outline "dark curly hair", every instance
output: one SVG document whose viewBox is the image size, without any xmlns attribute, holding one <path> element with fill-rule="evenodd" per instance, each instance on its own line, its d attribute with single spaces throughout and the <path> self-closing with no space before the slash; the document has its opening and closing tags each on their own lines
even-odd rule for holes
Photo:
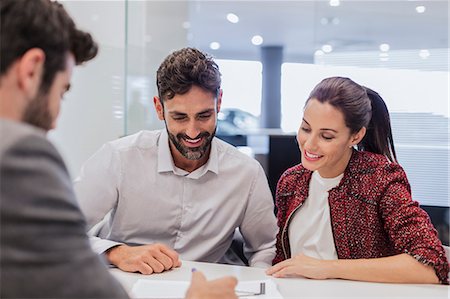
<svg viewBox="0 0 450 299">
<path fill-rule="evenodd" d="M 65 63 L 68 52 L 74 55 L 76 63 L 80 64 L 89 60 L 95 57 L 98 50 L 98 46 L 93 40 L 90 34 L 77 29 L 72 19 L 67 13 L 64 8 L 60 3 L 47 0 L 0 0 L 0 27 L 1 31 L 0 40 L 0 75 L 4 75 L 14 62 L 32 48 L 39 48 L 43 50 L 45 54 L 44 71 L 40 88 L 41 93 L 46 93 L 50 87 L 57 72 L 65 69 Z"/>
<path fill-rule="evenodd" d="M 159 97 L 162 103 L 166 100 L 172 99 L 177 94 L 184 94 L 190 90 L 193 85 L 197 86 L 212 93 L 217 96 L 220 89 L 221 81 L 221 75 L 218 66 L 213 60 L 211 56 L 194 48 L 184 48 L 171 53 L 162 63 L 157 72 L 157 84 Z"/>
</svg>

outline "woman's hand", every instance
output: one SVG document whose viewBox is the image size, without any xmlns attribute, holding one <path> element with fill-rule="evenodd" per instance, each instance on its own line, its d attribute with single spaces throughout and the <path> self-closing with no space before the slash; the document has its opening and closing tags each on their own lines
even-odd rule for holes
<svg viewBox="0 0 450 299">
<path fill-rule="evenodd" d="M 303 277 L 315 279 L 326 279 L 330 278 L 330 271 L 333 261 L 327 260 L 321 260 L 307 256 L 303 254 L 300 254 L 296 256 L 281 262 L 273 266 L 266 271 L 266 274 L 271 275 L 276 278 L 293 277 L 303 276 Z"/>
</svg>

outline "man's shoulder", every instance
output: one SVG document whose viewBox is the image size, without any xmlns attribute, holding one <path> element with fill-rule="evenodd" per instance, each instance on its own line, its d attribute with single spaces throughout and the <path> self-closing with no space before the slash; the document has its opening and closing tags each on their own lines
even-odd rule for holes
<svg viewBox="0 0 450 299">
<path fill-rule="evenodd" d="M 149 149 L 157 146 L 159 137 L 162 131 L 160 130 L 155 130 L 151 131 L 147 130 L 143 130 L 133 134 L 125 136 L 115 140 L 108 142 L 110 146 L 119 151 L 127 150 L 132 149 Z"/>
<path fill-rule="evenodd" d="M 252 167 L 260 166 L 259 162 L 255 159 L 247 154 L 239 150 L 239 149 L 232 145 L 216 137 L 215 136 L 214 141 L 217 147 L 217 151 L 219 155 L 219 159 L 222 158 L 227 159 L 228 162 L 230 158 L 231 159 L 234 160 L 240 163 L 240 166 L 254 166 Z"/>
<path fill-rule="evenodd" d="M 19 144 L 34 143 L 38 142 L 44 144 L 51 146 L 50 142 L 47 139 L 44 131 L 33 126 L 23 123 L 0 119 L 0 134 L 2 141 L 0 144 L 0 155 L 3 155 L 5 152 Z"/>
</svg>

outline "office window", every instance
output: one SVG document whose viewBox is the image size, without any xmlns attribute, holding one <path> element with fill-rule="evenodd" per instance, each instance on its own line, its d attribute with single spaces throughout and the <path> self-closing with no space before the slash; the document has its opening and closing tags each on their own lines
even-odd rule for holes
<svg viewBox="0 0 450 299">
<path fill-rule="evenodd" d="M 239 109 L 250 113 L 256 116 L 260 116 L 261 110 L 262 66 L 261 62 L 255 61 L 232 60 L 215 59 L 215 60 L 219 67 L 222 75 L 222 85 L 223 93 L 222 108 L 229 109 Z"/>
<path fill-rule="evenodd" d="M 389 60 L 380 61 L 377 52 L 336 54 L 317 58 L 315 65 L 309 64 L 285 63 L 282 68 L 282 128 L 287 131 L 297 131 L 304 104 L 312 88 L 324 78 L 332 76 L 342 76 L 349 77 L 359 83 L 375 90 L 383 97 L 390 111 L 395 145 L 399 162 L 404 168 L 408 176 L 412 189 L 413 198 L 423 205 L 442 206 L 449 206 L 449 126 L 449 92 L 448 49 L 430 51 L 430 59 L 427 61 L 418 55 L 421 51 L 400 51 L 389 54 Z M 361 67 L 347 66 L 349 65 L 360 65 Z"/>
</svg>

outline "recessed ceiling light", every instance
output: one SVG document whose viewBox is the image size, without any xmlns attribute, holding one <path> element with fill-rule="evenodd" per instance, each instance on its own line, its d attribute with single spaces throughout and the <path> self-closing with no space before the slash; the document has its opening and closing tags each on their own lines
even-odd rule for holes
<svg viewBox="0 0 450 299">
<path fill-rule="evenodd" d="M 237 23 L 239 22 L 239 18 L 236 14 L 232 13 L 228 13 L 226 17 L 229 22 L 233 23 Z"/>
<path fill-rule="evenodd" d="M 329 3 L 330 6 L 335 7 L 339 6 L 340 4 L 340 0 L 330 0 Z"/>
<path fill-rule="evenodd" d="M 429 50 L 424 49 L 419 51 L 419 56 L 423 59 L 427 59 L 430 55 L 430 54 Z"/>
<path fill-rule="evenodd" d="M 257 45 L 261 45 L 263 42 L 263 37 L 259 35 L 254 35 L 256 36 L 253 36 L 251 40 L 252 44 Z"/>
<path fill-rule="evenodd" d="M 422 5 L 421 6 L 417 6 L 416 9 L 417 13 L 424 13 L 426 11 L 426 7 Z"/>
<path fill-rule="evenodd" d="M 390 45 L 386 43 L 381 43 L 379 47 L 380 51 L 385 52 L 389 51 L 390 47 Z"/>
<path fill-rule="evenodd" d="M 323 52 L 328 53 L 332 52 L 333 49 L 331 45 L 327 44 L 323 45 L 321 49 L 322 49 Z"/>
<path fill-rule="evenodd" d="M 332 24 L 335 25 L 339 25 L 340 23 L 340 19 L 336 17 L 333 17 L 332 20 Z"/>
<path fill-rule="evenodd" d="M 324 17 L 320 19 L 320 23 L 323 25 L 327 25 L 329 21 L 328 18 Z"/>
<path fill-rule="evenodd" d="M 211 42 L 209 46 L 212 50 L 218 50 L 220 47 L 220 43 L 216 42 Z"/>
</svg>

